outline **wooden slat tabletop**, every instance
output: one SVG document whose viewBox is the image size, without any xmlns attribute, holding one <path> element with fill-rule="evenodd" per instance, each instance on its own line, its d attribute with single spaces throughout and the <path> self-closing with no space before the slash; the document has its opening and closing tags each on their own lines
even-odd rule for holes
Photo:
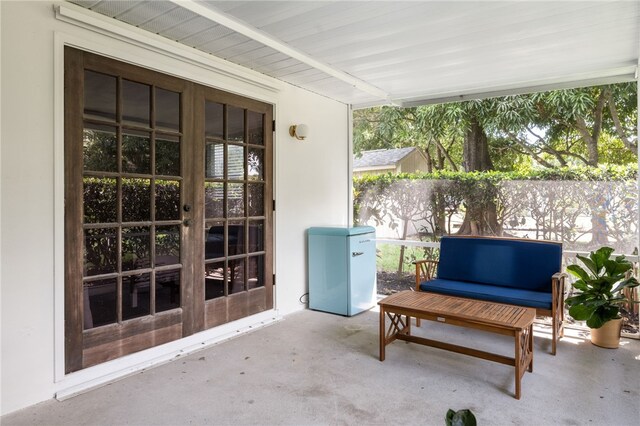
<svg viewBox="0 0 640 426">
<path fill-rule="evenodd" d="M 437 315 L 452 319 L 461 319 L 489 325 L 518 329 L 523 329 L 529 326 L 535 318 L 535 309 L 511 305 L 457 297 L 425 292 L 419 292 L 407 290 L 391 295 L 377 303 L 386 308 L 405 309 Z"/>
</svg>

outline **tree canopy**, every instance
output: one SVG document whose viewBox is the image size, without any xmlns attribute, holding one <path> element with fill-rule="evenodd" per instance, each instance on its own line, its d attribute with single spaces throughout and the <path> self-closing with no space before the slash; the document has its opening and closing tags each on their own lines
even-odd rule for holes
<svg viewBox="0 0 640 426">
<path fill-rule="evenodd" d="M 573 166 L 596 166 L 600 164 L 627 164 L 636 162 L 638 149 L 637 130 L 637 97 L 636 82 L 611 85 L 563 90 L 409 108 L 381 107 L 354 111 L 354 146 L 356 154 L 366 150 L 415 146 L 423 150 L 428 160 L 430 170 L 474 171 L 495 169 L 504 171 Z"/>
</svg>

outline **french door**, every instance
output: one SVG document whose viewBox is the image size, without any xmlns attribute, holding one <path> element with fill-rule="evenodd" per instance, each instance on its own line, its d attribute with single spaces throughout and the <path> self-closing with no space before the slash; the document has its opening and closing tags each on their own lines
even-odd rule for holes
<svg viewBox="0 0 640 426">
<path fill-rule="evenodd" d="M 65 348 L 66 372 L 71 372 L 196 333 L 215 326 L 272 308 L 272 106 L 68 47 L 65 51 Z"/>
</svg>

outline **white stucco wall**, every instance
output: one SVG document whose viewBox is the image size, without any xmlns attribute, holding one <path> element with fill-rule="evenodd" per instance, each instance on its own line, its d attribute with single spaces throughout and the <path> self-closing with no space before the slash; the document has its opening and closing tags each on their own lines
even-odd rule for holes
<svg viewBox="0 0 640 426">
<path fill-rule="evenodd" d="M 275 235 L 276 308 L 282 316 L 304 307 L 298 300 L 307 290 L 305 228 L 319 225 L 348 225 L 350 178 L 348 174 L 349 148 L 349 106 L 249 71 L 236 69 L 243 79 L 233 78 L 233 72 L 221 73 L 171 57 L 56 19 L 52 2 L 17 2 L 1 1 L 0 5 L 1 31 L 1 128 L 0 233 L 2 237 L 0 250 L 1 356 L 1 386 L 0 415 L 53 397 L 69 379 L 60 375 L 60 348 L 64 346 L 60 332 L 62 259 L 61 222 L 62 201 L 61 160 L 61 41 L 91 46 L 95 51 L 274 104 L 277 123 L 275 138 Z M 309 140 L 301 142 L 288 137 L 288 126 L 306 123 L 310 129 Z M 74 383 L 89 379 L 93 373 L 85 371 Z M 213 58 L 209 66 L 221 67 Z M 247 81 L 253 79 L 261 84 L 255 85 Z"/>
</svg>

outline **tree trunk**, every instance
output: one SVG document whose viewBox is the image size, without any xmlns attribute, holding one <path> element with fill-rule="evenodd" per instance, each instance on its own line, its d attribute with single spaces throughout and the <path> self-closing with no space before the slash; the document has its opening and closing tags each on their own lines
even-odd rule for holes
<svg viewBox="0 0 640 426">
<path fill-rule="evenodd" d="M 436 144 L 436 153 L 438 168 L 440 170 L 444 170 L 445 166 L 445 159 L 442 150 Z"/>
<path fill-rule="evenodd" d="M 609 244 L 608 237 L 608 230 L 605 215 L 597 212 L 592 212 L 591 218 L 592 230 L 592 238 L 591 242 L 596 246 L 605 246 Z"/>
<path fill-rule="evenodd" d="M 478 120 L 474 117 L 471 122 L 471 126 L 467 131 L 465 135 L 463 149 L 463 158 L 464 170 L 467 172 L 493 170 L 493 165 L 489 153 L 487 136 L 483 128 L 478 122 Z"/>
<path fill-rule="evenodd" d="M 576 117 L 576 127 L 580 133 L 587 147 L 588 159 L 588 166 L 597 167 L 599 162 L 598 143 L 602 128 L 603 112 L 609 89 L 605 88 L 601 92 L 596 105 L 594 112 L 592 131 L 590 134 L 585 120 L 581 117 Z"/>
<path fill-rule="evenodd" d="M 472 198 L 465 200 L 467 210 L 461 225 L 457 233 L 464 235 L 501 235 L 502 232 L 498 223 L 498 215 L 495 202 L 491 201 L 483 204 L 475 202 Z M 467 172 L 493 170 L 493 163 L 489 154 L 489 144 L 487 140 L 487 135 L 475 116 L 471 118 L 471 124 L 464 138 L 463 154 L 464 160 L 464 170 Z"/>
<path fill-rule="evenodd" d="M 430 153 L 428 147 L 424 150 L 424 151 L 427 161 L 427 171 L 428 173 L 432 173 L 433 171 L 433 161 Z"/>
<path fill-rule="evenodd" d="M 447 150 L 442 144 L 439 140 L 435 139 L 435 143 L 439 152 L 441 152 L 451 167 L 453 171 L 458 171 L 457 167 L 455 163 L 447 151 Z"/>
<path fill-rule="evenodd" d="M 400 250 L 399 265 L 398 263 L 397 277 L 398 279 L 402 278 L 403 269 L 404 263 L 404 259 L 405 247 L 406 246 L 402 245 Z M 409 222 L 406 218 L 403 221 L 403 231 L 402 240 L 406 240 L 408 231 L 408 226 Z"/>
<path fill-rule="evenodd" d="M 480 235 L 503 236 L 503 230 L 498 221 L 497 212 L 497 208 L 495 202 L 491 201 L 484 205 L 480 205 L 471 203 L 467 203 L 467 208 L 463 222 L 457 233 L 459 235 Z"/>
<path fill-rule="evenodd" d="M 606 213 L 607 211 L 606 206 L 607 202 L 606 197 L 603 193 L 595 193 L 593 197 L 589 197 L 588 201 L 591 212 L 591 230 L 592 236 L 591 243 L 595 246 L 604 246 L 608 245 L 608 229 L 606 221 Z"/>
<path fill-rule="evenodd" d="M 610 113 L 616 132 L 623 143 L 629 150 L 635 153 L 638 148 L 637 143 L 634 144 L 627 136 L 625 133 L 617 111 L 613 97 L 611 92 L 607 90 L 606 95 Z"/>
<path fill-rule="evenodd" d="M 482 126 L 478 121 L 476 117 L 472 117 L 470 126 L 465 135 L 463 149 L 463 158 L 464 170 L 467 172 L 493 170 L 493 165 L 489 154 L 488 141 L 486 134 Z M 495 202 L 492 201 L 482 204 L 477 203 L 470 199 L 465 200 L 466 208 L 466 213 L 462 225 L 456 234 L 469 235 L 501 235 L 501 231 L 497 219 L 497 208 Z"/>
<path fill-rule="evenodd" d="M 431 223 L 433 241 L 438 241 L 439 237 L 450 232 L 450 229 L 447 233 L 446 221 L 445 198 L 443 191 L 441 189 L 437 189 L 431 194 L 430 205 L 430 211 L 432 212 Z"/>
</svg>

